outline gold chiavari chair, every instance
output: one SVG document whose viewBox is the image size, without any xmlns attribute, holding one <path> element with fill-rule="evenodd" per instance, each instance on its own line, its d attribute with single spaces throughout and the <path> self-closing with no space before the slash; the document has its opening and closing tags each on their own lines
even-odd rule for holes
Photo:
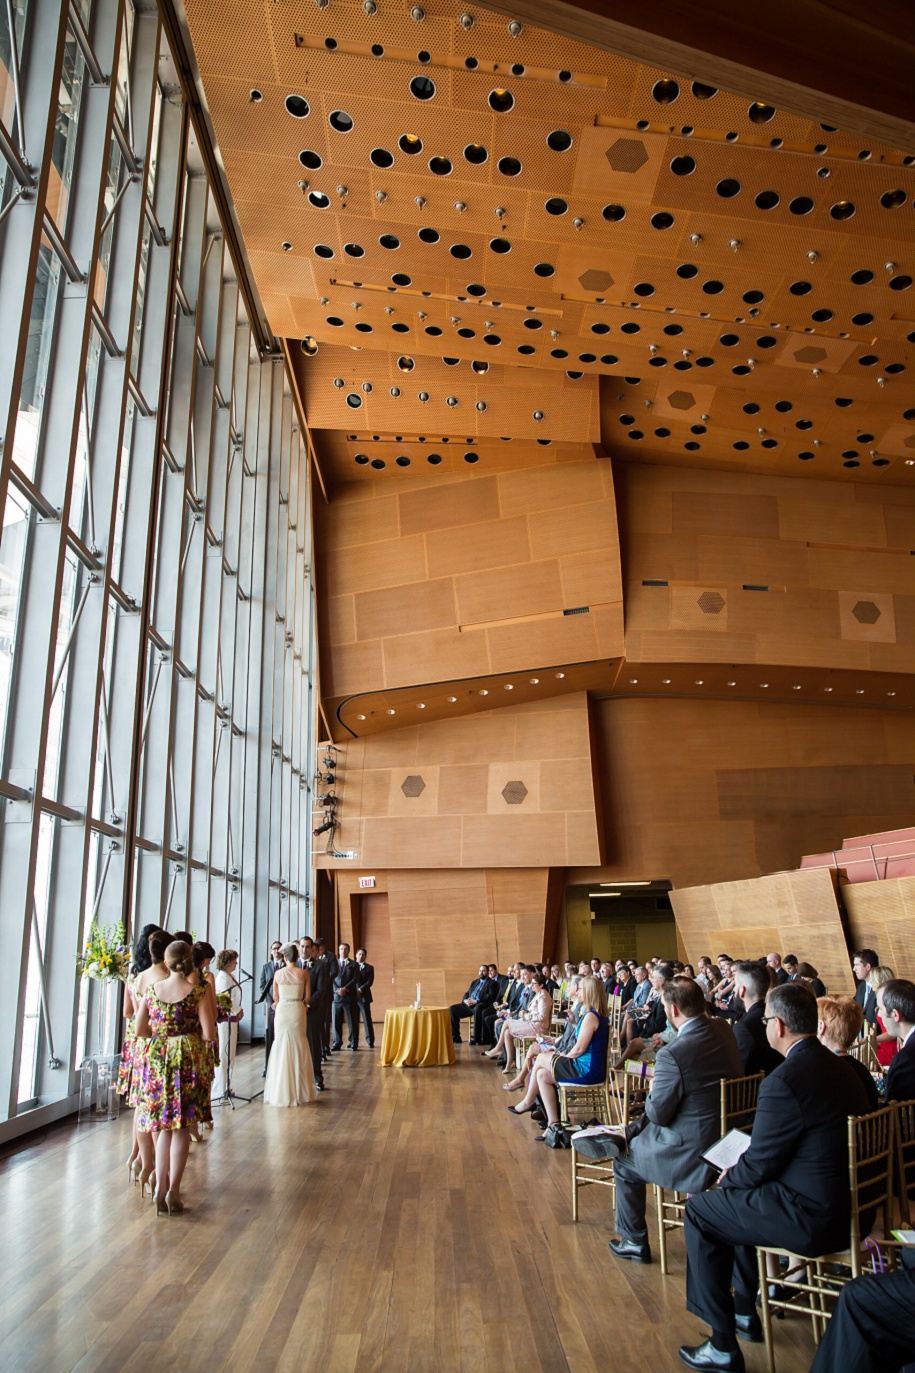
<svg viewBox="0 0 915 1373">
<path fill-rule="evenodd" d="M 732 1129 L 750 1129 L 754 1120 L 760 1085 L 765 1075 L 761 1072 L 756 1074 L 732 1079 L 720 1079 L 720 1127 L 722 1136 Z M 666 1190 L 655 1183 L 654 1192 L 659 1232 L 659 1255 L 662 1276 L 668 1274 L 667 1234 L 670 1230 L 682 1228 L 684 1224 L 687 1193 Z"/>
<path fill-rule="evenodd" d="M 619 1126 L 623 1128 L 641 1115 L 644 1109 L 644 1099 L 641 1092 L 636 1090 L 639 1086 L 638 1079 L 629 1073 L 612 1069 L 608 1055 L 607 1093 L 609 1105 L 616 1114 Z M 571 1152 L 572 1196 L 572 1221 L 578 1221 L 578 1189 L 593 1184 L 605 1186 L 611 1189 L 610 1202 L 611 1208 L 615 1208 L 615 1182 L 612 1160 L 590 1160 L 580 1157 L 573 1148 Z"/>
<path fill-rule="evenodd" d="M 875 1040 L 876 1036 L 872 1033 L 864 1034 L 849 1047 L 848 1054 L 860 1062 L 872 1073 L 883 1073 L 883 1068 L 877 1056 Z"/>
<path fill-rule="evenodd" d="M 848 1118 L 851 1213 L 849 1244 L 846 1250 L 819 1256 L 802 1255 L 774 1246 L 757 1246 L 762 1318 L 768 1373 L 775 1373 L 772 1321 L 772 1311 L 801 1311 L 811 1317 L 815 1342 L 819 1342 L 825 1322 L 833 1314 L 829 1302 L 836 1300 L 844 1283 L 862 1274 L 862 1242 L 868 1236 L 862 1221 L 867 1213 L 882 1213 L 883 1234 L 889 1233 L 892 1209 L 892 1183 L 895 1109 L 890 1105 L 865 1116 Z M 790 1296 L 770 1296 L 766 1261 L 769 1255 L 788 1260 Z M 796 1274 L 804 1275 L 797 1281 L 793 1280 Z"/>
</svg>

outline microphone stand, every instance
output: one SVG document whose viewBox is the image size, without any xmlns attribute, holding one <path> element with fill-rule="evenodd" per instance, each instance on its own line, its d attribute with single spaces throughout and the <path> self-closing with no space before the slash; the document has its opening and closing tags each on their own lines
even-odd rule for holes
<svg viewBox="0 0 915 1373">
<path fill-rule="evenodd" d="M 236 1108 L 236 1103 L 248 1104 L 255 1099 L 263 1095 L 263 1088 L 249 1096 L 233 1094 L 231 1090 L 232 1061 L 231 1048 L 231 1022 L 229 1022 L 230 1028 L 226 1050 L 227 1055 L 226 1074 L 226 1090 L 223 1095 L 212 1100 L 211 1105 L 215 1106 L 228 1104 L 233 1113 Z M 241 979 L 236 977 L 236 985 L 240 988 L 248 981 L 254 982 L 253 976 L 240 967 Z"/>
</svg>

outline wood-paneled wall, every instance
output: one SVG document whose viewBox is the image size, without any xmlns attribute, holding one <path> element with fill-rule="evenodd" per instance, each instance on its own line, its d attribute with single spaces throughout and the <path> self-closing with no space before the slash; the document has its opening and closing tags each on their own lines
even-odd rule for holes
<svg viewBox="0 0 915 1373">
<path fill-rule="evenodd" d="M 614 657 L 622 651 L 622 595 L 611 463 L 596 460 L 512 471 L 403 489 L 354 485 L 336 490 L 330 505 L 322 510 L 317 532 L 320 553 L 319 610 L 322 633 L 322 683 L 329 710 L 343 697 L 356 693 Z M 589 613 L 565 617 L 562 611 L 589 606 Z"/>
<path fill-rule="evenodd" d="M 851 994 L 855 987 L 835 894 L 835 874 L 824 869 L 780 873 L 749 880 L 680 889 L 670 893 L 679 930 L 693 965 L 702 954 L 715 958 L 722 952 L 734 958 L 756 958 L 772 951 L 791 954 L 814 965 L 830 992 Z"/>
<path fill-rule="evenodd" d="M 587 693 L 582 693 L 369 736 L 338 746 L 336 849 L 357 851 L 359 865 L 413 868 L 553 867 L 600 862 L 601 834 L 595 784 Z M 320 867 L 345 868 L 347 863 L 322 853 L 316 858 Z"/>
<path fill-rule="evenodd" d="M 626 655 L 630 661 L 750 662 L 911 673 L 915 656 L 915 582 L 910 551 L 915 545 L 915 492 L 889 488 L 631 464 L 615 465 L 626 590 Z M 664 581 L 669 585 L 644 586 L 644 581 Z"/>
<path fill-rule="evenodd" d="M 757 876 L 797 867 L 802 855 L 832 849 L 844 836 L 898 828 L 910 822 L 915 800 L 912 767 L 912 721 L 908 715 L 856 708 L 694 699 L 616 699 L 597 703 L 599 768 L 605 816 L 606 862 L 609 874 L 621 878 L 667 878 L 678 888 Z"/>
<path fill-rule="evenodd" d="M 855 948 L 871 948 L 877 952 L 882 963 L 892 968 L 896 976 L 915 980 L 915 877 L 902 877 L 878 882 L 850 884 L 842 886 L 842 897 L 847 911 L 850 940 Z"/>
</svg>

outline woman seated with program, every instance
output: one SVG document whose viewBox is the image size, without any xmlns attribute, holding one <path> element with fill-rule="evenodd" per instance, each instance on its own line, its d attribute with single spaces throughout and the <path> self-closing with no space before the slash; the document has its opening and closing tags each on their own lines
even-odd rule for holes
<svg viewBox="0 0 915 1373">
<path fill-rule="evenodd" d="M 559 1121 L 557 1083 L 579 1086 L 594 1085 L 606 1080 L 610 1028 L 606 992 L 599 978 L 585 975 L 581 980 L 578 992 L 581 1011 L 574 1048 L 562 1053 L 549 1049 L 543 1050 L 534 1062 L 525 1096 L 517 1107 L 507 1107 L 513 1114 L 522 1115 L 532 1111 L 539 1095 L 546 1111 L 548 1126 L 540 1138 L 544 1139 Z"/>
<path fill-rule="evenodd" d="M 514 1043 L 516 1039 L 537 1039 L 549 1030 L 552 1016 L 552 997 L 545 987 L 546 979 L 542 972 L 535 972 L 531 980 L 536 989 L 536 993 L 521 1018 L 508 1018 L 503 1022 L 501 1032 L 495 1046 L 483 1056 L 492 1059 L 498 1058 L 505 1052 L 506 1068 L 502 1071 L 507 1075 L 512 1076 L 515 1070 L 513 1065 Z"/>
<path fill-rule="evenodd" d="M 552 1036 L 542 1036 L 534 1040 L 527 1052 L 523 1066 L 514 1079 L 503 1086 L 503 1090 L 509 1092 L 521 1089 L 526 1083 L 533 1064 L 545 1047 L 554 1047 L 562 1051 L 567 1047 L 571 1048 L 575 1041 L 578 1020 L 580 1013 L 578 994 L 581 978 L 577 973 L 568 982 L 568 998 L 567 1025 L 561 1036 L 557 1039 Z"/>
</svg>

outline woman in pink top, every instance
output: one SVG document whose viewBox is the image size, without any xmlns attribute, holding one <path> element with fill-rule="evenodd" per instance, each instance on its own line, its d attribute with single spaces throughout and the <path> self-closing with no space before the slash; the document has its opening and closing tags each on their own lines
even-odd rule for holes
<svg viewBox="0 0 915 1373">
<path fill-rule="evenodd" d="M 532 983 L 536 989 L 535 994 L 521 1018 L 504 1020 L 498 1042 L 486 1056 L 497 1059 L 504 1050 L 506 1057 L 506 1068 L 502 1071 L 509 1076 L 514 1076 L 514 1043 L 515 1039 L 530 1040 L 547 1033 L 551 1024 L 553 1000 L 551 995 L 546 989 L 546 978 L 539 972 L 533 974 Z"/>
</svg>

